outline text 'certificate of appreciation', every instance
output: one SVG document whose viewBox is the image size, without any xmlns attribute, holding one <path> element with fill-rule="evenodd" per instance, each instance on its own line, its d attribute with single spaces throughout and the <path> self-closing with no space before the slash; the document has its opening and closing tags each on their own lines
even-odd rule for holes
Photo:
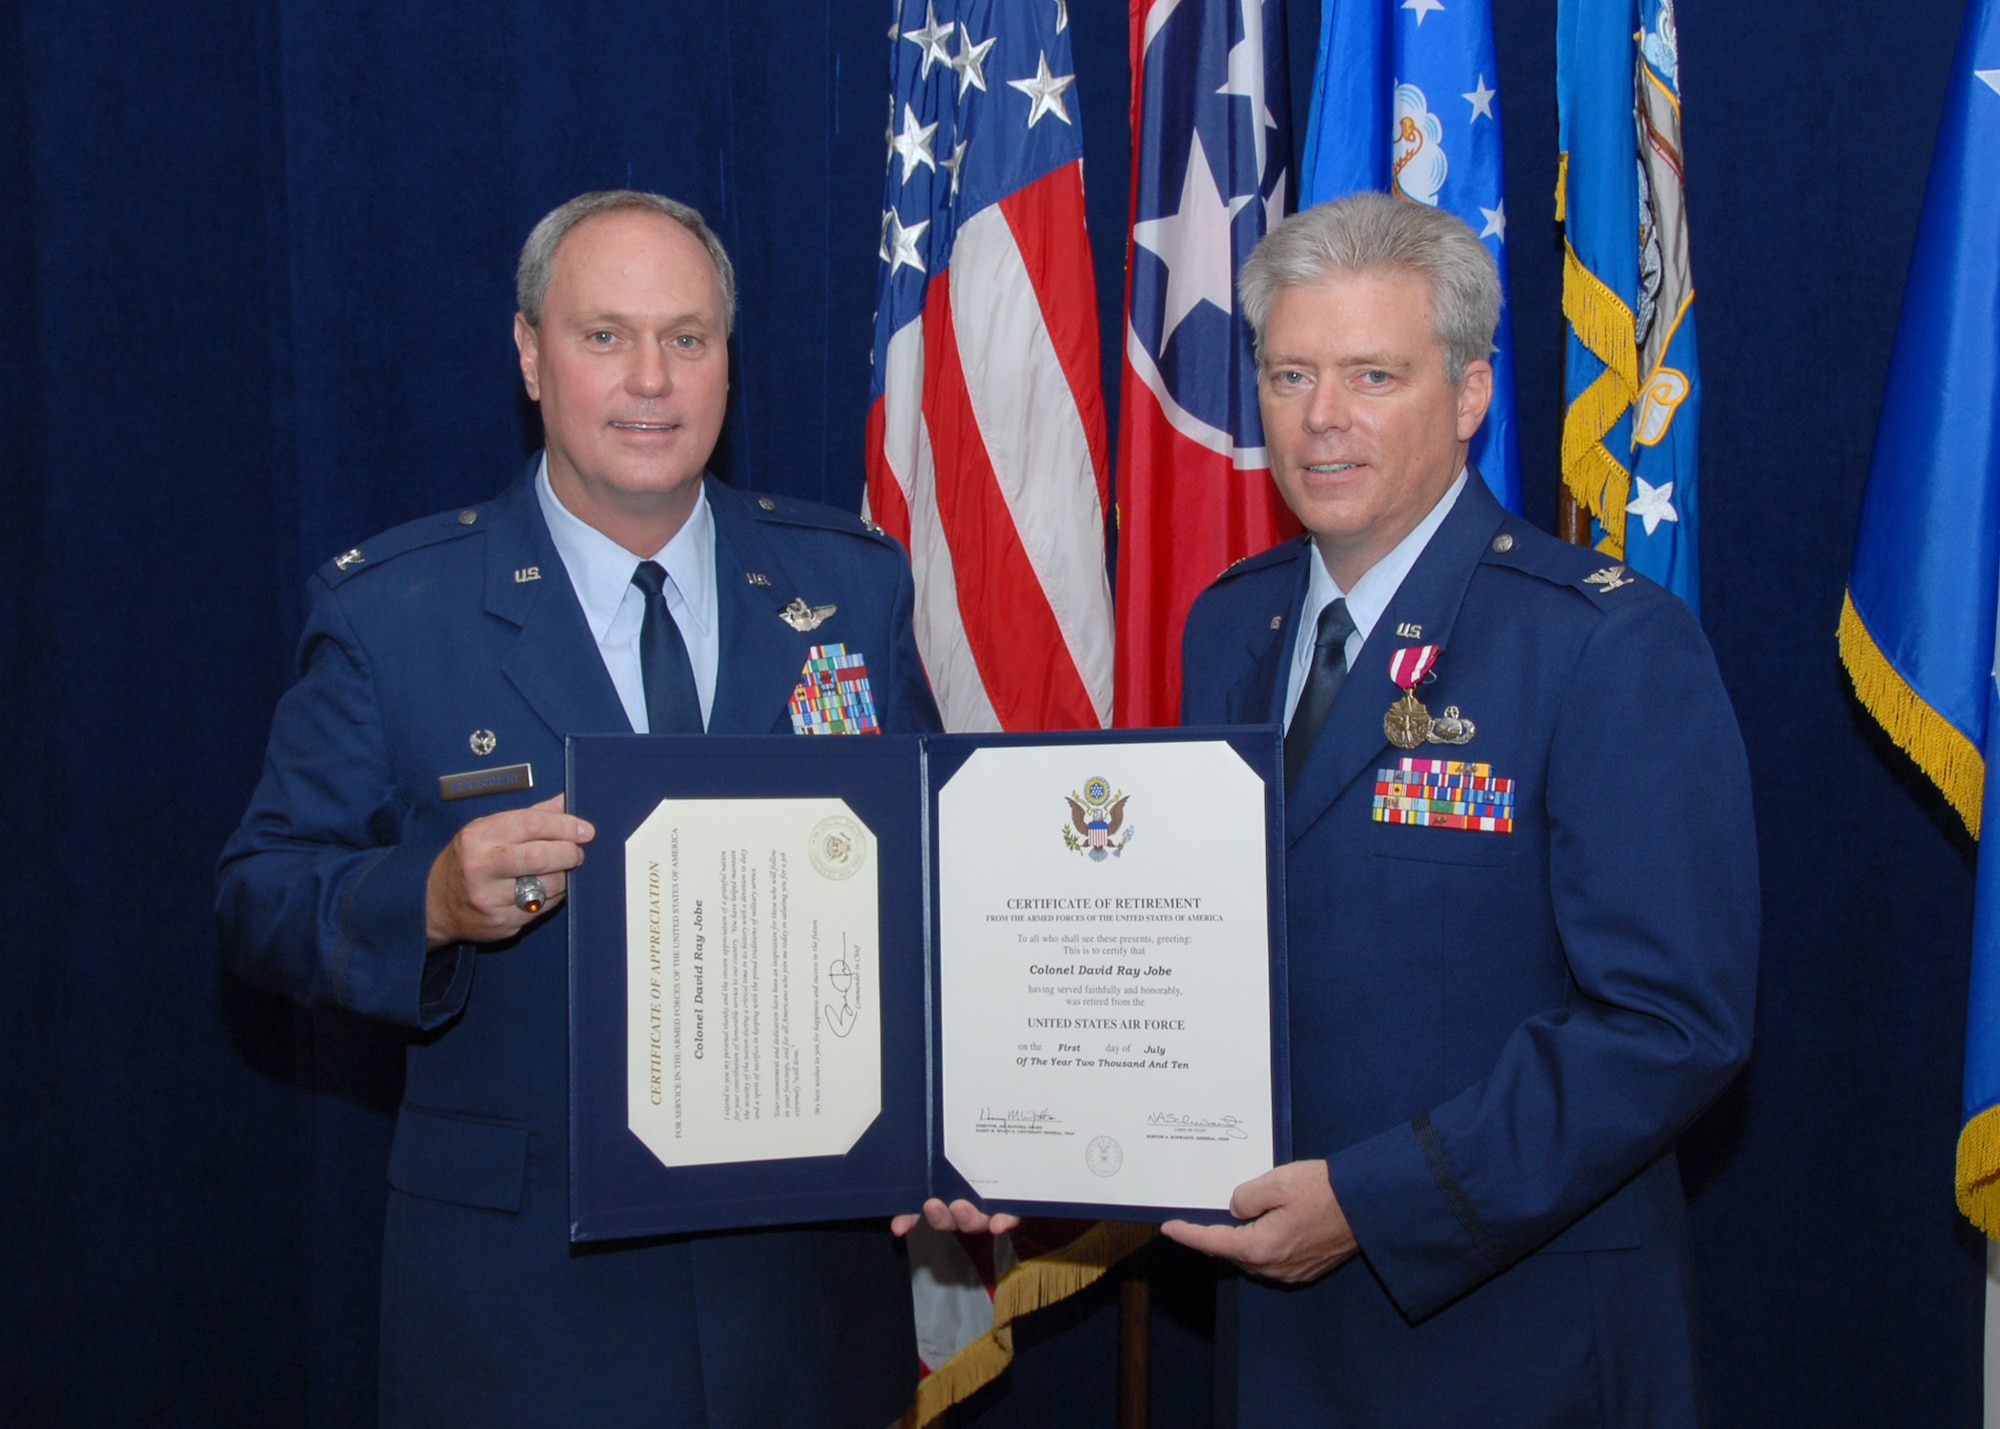
<svg viewBox="0 0 2000 1429">
<path fill-rule="evenodd" d="M 939 793 L 937 879 L 944 1151 L 982 1199 L 1224 1210 L 1235 1186 L 1271 1168 L 1274 1160 L 1265 785 L 1226 742 L 989 747 L 974 752 Z"/>
<path fill-rule="evenodd" d="M 661 802 L 626 841 L 627 1100 L 630 1131 L 667 1167 L 846 1154 L 881 1112 L 881 1019 L 876 842 L 873 832 L 839 799 L 672 799 Z"/>
</svg>

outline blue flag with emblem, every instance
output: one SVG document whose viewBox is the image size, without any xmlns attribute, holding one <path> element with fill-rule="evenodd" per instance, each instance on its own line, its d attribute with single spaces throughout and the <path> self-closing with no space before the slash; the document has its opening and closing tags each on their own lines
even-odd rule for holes
<svg viewBox="0 0 2000 1429">
<path fill-rule="evenodd" d="M 2000 697 L 1996 697 L 1996 609 L 2000 607 L 2000 203 L 2000 0 L 1967 0 L 1904 299 L 1839 632 L 1840 651 L 1863 703 L 1940 788 L 1977 838 L 2000 750 Z M 1990 1236 L 2000 1237 L 2000 861 L 1982 854 L 1978 866 L 1957 1190 L 1960 1208 Z"/>
<path fill-rule="evenodd" d="M 1556 210 L 1565 232 L 1563 307 L 1568 322 L 1562 464 L 1564 483 L 1590 515 L 1597 546 L 1677 593 L 1699 612 L 1697 541 L 1697 457 L 1700 393 L 1683 172 L 1674 0 L 1558 0 L 1558 137 L 1562 155 Z"/>
<path fill-rule="evenodd" d="M 1498 263 L 1504 290 L 1507 281 L 1506 232 L 1498 79 L 1489 0 L 1325 0 L 1302 172 L 1300 208 L 1362 190 L 1387 192 L 1449 211 L 1473 226 Z M 1521 511 L 1510 315 L 1504 306 L 1495 339 L 1493 399 L 1485 423 L 1472 444 L 1471 459 L 1508 510 Z"/>
</svg>

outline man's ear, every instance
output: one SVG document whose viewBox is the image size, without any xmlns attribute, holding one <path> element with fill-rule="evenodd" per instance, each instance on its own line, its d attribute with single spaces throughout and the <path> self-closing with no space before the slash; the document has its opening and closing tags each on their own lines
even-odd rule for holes
<svg viewBox="0 0 2000 1429">
<path fill-rule="evenodd" d="M 528 397 L 535 402 L 540 400 L 538 373 L 539 339 L 537 331 L 521 313 L 517 312 L 514 319 L 514 338 L 517 348 L 521 372 Z"/>
<path fill-rule="evenodd" d="M 1492 396 L 1493 372 L 1489 362 L 1476 361 L 1468 364 L 1458 389 L 1456 434 L 1458 442 L 1469 442 L 1480 426 L 1487 412 Z"/>
</svg>

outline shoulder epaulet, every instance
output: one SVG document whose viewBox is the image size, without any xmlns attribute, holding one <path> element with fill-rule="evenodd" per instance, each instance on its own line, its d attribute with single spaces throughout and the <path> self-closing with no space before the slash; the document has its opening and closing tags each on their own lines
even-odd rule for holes
<svg viewBox="0 0 2000 1429">
<path fill-rule="evenodd" d="M 1275 566 L 1286 564 L 1298 557 L 1300 549 L 1308 538 L 1301 536 L 1280 543 L 1263 551 L 1239 558 L 1223 569 L 1215 579 L 1217 584 Z"/>
<path fill-rule="evenodd" d="M 383 532 L 331 558 L 318 569 L 319 578 L 331 587 L 409 552 L 473 534 L 479 530 L 487 519 L 488 507 L 483 504 L 419 518 Z"/>
<path fill-rule="evenodd" d="M 1646 578 L 1600 550 L 1560 540 L 1510 516 L 1491 540 L 1486 560 L 1490 564 L 1504 565 L 1558 585 L 1572 586 L 1595 600 L 1649 583 Z"/>
<path fill-rule="evenodd" d="M 798 526 L 833 531 L 895 545 L 894 539 L 877 523 L 854 513 L 813 502 L 766 494 L 750 498 L 757 519 L 774 524 Z"/>
</svg>

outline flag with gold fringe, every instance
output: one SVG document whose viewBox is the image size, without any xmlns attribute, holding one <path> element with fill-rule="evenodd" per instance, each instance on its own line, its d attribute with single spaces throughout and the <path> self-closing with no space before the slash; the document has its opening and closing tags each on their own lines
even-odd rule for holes
<svg viewBox="0 0 2000 1429">
<path fill-rule="evenodd" d="M 1565 232 L 1563 306 L 1568 325 L 1562 467 L 1565 484 L 1590 515 L 1596 546 L 1678 593 L 1699 612 L 1697 545 L 1697 451 L 1700 395 L 1683 171 L 1678 60 L 1673 0 L 1558 0 L 1558 108 L 1561 160 L 1556 212 Z"/>
<path fill-rule="evenodd" d="M 1113 1265 L 1154 1238 L 1154 1226 L 1122 1222 L 1030 1221 L 1013 1233 L 1013 1239 L 1028 1256 L 1016 1263 L 997 1253 L 994 1260 L 1009 1262 L 990 1285 L 990 1324 L 919 1381 L 917 1400 L 899 1423 L 898 1429 L 921 1429 L 998 1376 L 1011 1363 L 1014 1353 L 1012 1324 L 1019 1317 L 1073 1295 L 1096 1282 Z M 931 1245 L 952 1240 L 931 1234 Z M 1054 1244 L 1054 1248 L 1035 1253 L 1042 1244 Z"/>
<path fill-rule="evenodd" d="M 2000 741 L 2000 695 L 1996 695 L 1996 610 L 2000 608 L 2000 202 L 2000 0 L 1967 0 L 1905 293 L 1838 637 L 1841 654 L 1864 705 L 1939 787 L 1976 839 Z M 1978 869 L 1957 1185 L 1958 1206 L 1986 1234 L 2000 1239 L 2000 857 L 1980 857 Z"/>
</svg>

